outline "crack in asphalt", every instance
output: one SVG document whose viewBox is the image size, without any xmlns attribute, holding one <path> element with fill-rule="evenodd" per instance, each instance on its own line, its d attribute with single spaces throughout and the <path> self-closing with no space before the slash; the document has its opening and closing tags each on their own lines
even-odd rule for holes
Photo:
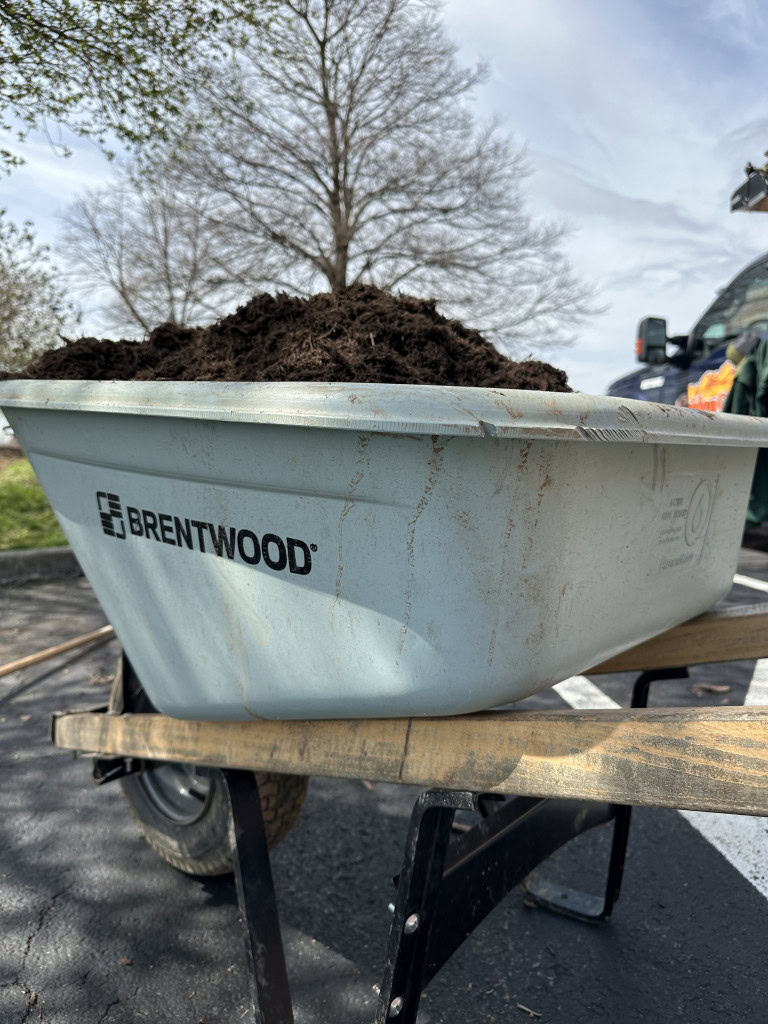
<svg viewBox="0 0 768 1024">
<path fill-rule="evenodd" d="M 27 997 L 27 1007 L 21 1019 L 20 1017 L 20 1024 L 24 1024 L 28 1021 L 33 1009 L 37 1003 L 37 997 L 35 991 L 28 989 L 26 985 L 21 985 L 22 989 L 25 993 Z"/>
<path fill-rule="evenodd" d="M 33 942 L 41 931 L 49 914 L 58 898 L 67 893 L 72 886 L 67 886 L 52 895 L 39 912 L 36 925 L 26 938 L 19 969 L 13 981 L 2 987 L 11 987 L 15 986 L 21 989 L 27 999 L 27 1007 L 23 1016 L 20 1020 L 20 1024 L 25 1024 L 29 1019 L 33 1009 L 37 1004 L 37 993 L 22 979 Z M 42 1009 L 40 1015 L 42 1019 Z"/>
<path fill-rule="evenodd" d="M 104 1024 L 110 1011 L 114 1006 L 118 1005 L 121 1001 L 120 997 L 117 998 L 108 1003 L 104 1011 L 99 1019 L 98 1024 Z"/>
<path fill-rule="evenodd" d="M 108 1003 L 97 1024 L 105 1024 L 108 1018 L 108 1015 L 112 1008 L 120 1004 L 122 1000 L 119 996 Z M 136 984 L 133 992 L 129 999 L 130 1004 L 133 1004 L 141 986 L 140 984 Z"/>
</svg>

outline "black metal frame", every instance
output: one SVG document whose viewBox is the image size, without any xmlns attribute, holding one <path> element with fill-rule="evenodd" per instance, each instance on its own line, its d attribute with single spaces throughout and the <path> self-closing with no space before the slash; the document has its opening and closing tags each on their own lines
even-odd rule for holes
<svg viewBox="0 0 768 1024">
<path fill-rule="evenodd" d="M 490 911 L 543 860 L 578 834 L 612 819 L 613 810 L 610 804 L 520 797 L 501 802 L 490 814 L 449 844 L 455 810 L 479 810 L 476 794 L 431 789 L 419 797 L 412 813 L 402 870 L 399 879 L 387 959 L 376 1018 L 377 1024 L 392 1021 L 415 1023 L 421 992 Z"/>
<path fill-rule="evenodd" d="M 487 915 L 521 881 L 530 897 L 543 907 L 582 921 L 596 922 L 608 919 L 620 894 L 632 807 L 598 802 L 529 797 L 506 798 L 464 791 L 430 790 L 419 795 L 411 815 L 401 872 L 394 880 L 397 887 L 387 958 L 376 1015 L 376 1024 L 415 1024 L 422 991 Z M 243 926 L 253 1020 L 258 1024 L 293 1024 L 294 1019 L 257 776 L 250 771 L 223 770 L 236 836 L 235 873 L 239 909 Z M 595 826 L 613 821 L 614 828 L 605 889 L 601 897 L 555 885 L 530 874 L 564 844 Z M 632 707 L 644 707 L 653 681 L 688 677 L 686 667 L 642 672 L 633 688 Z M 97 782 L 109 782 L 135 769 L 129 758 L 98 759 L 94 772 Z M 457 837 L 451 837 L 456 810 L 479 812 L 480 820 Z"/>
<path fill-rule="evenodd" d="M 589 923 L 596 923 L 608 919 L 620 894 L 632 811 L 632 807 L 627 805 L 611 805 L 614 825 L 605 891 L 602 898 L 563 886 L 555 886 L 543 879 L 532 877 L 523 884 L 528 895 L 544 908 Z M 643 671 L 632 686 L 631 708 L 645 708 L 647 704 L 651 684 L 655 681 L 688 678 L 688 667 Z"/>
<path fill-rule="evenodd" d="M 228 769 L 223 771 L 234 823 L 236 843 L 235 858 L 235 876 L 239 909 L 243 927 L 253 1019 L 257 1024 L 293 1024 L 294 1019 L 266 833 L 261 806 L 257 776 L 251 772 Z"/>
</svg>

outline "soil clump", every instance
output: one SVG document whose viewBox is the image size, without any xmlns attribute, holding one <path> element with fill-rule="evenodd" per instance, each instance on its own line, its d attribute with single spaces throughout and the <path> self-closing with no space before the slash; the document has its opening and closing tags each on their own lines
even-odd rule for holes
<svg viewBox="0 0 768 1024">
<path fill-rule="evenodd" d="M 570 392 L 565 372 L 538 360 L 514 361 L 502 355 L 478 332 L 437 313 L 435 301 L 388 293 L 371 286 L 356 285 L 341 293 L 321 293 L 306 299 L 285 294 L 261 294 L 209 327 L 186 328 L 170 324 L 160 325 L 142 342 L 82 338 L 45 353 L 14 377 L 30 379 L 122 380 L 374 382 L 504 388 Z"/>
</svg>

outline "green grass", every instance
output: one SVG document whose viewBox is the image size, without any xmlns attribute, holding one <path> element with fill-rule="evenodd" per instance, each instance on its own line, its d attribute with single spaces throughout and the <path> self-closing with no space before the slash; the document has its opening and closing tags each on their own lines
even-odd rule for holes
<svg viewBox="0 0 768 1024">
<path fill-rule="evenodd" d="M 0 550 L 16 550 L 67 545 L 66 540 L 28 460 L 22 459 L 11 464 L 0 472 Z"/>
</svg>

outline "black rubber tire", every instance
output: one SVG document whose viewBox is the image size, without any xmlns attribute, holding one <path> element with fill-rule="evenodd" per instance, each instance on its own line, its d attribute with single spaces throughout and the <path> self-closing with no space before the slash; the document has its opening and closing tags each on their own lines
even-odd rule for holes
<svg viewBox="0 0 768 1024">
<path fill-rule="evenodd" d="M 195 875 L 224 875 L 232 872 L 235 841 L 233 825 L 220 771 L 211 770 L 211 785 L 205 810 L 199 819 L 189 824 L 177 824 L 159 813 L 139 775 L 128 776 L 120 781 L 132 815 L 146 841 L 162 858 L 178 870 Z M 255 773 L 259 783 L 262 808 L 269 845 L 273 847 L 285 837 L 297 820 L 306 795 L 308 779 L 304 776 L 263 773 Z"/>
<path fill-rule="evenodd" d="M 233 872 L 234 830 L 221 771 L 209 769 L 209 788 L 199 816 L 190 823 L 178 823 L 162 812 L 153 796 L 147 773 L 153 772 L 160 763 L 144 761 L 140 773 L 127 776 L 120 780 L 130 810 L 147 842 L 167 862 L 182 872 L 195 875 L 223 875 Z M 307 792 L 308 776 L 254 772 L 259 784 L 262 810 L 269 846 L 273 847 L 285 837 L 298 819 Z M 128 663 L 124 661 L 122 665 L 124 710 L 145 713 L 155 711 Z"/>
</svg>

